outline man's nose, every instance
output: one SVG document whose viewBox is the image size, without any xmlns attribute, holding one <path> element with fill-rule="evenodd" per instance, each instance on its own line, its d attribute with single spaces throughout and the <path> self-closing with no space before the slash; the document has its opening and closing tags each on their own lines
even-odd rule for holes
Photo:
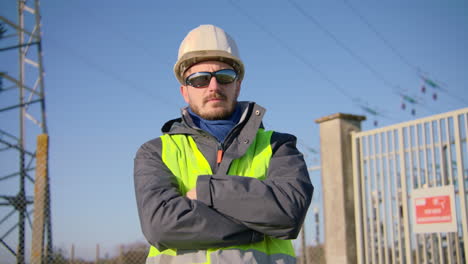
<svg viewBox="0 0 468 264">
<path fill-rule="evenodd" d="M 207 88 L 210 90 L 216 90 L 220 89 L 220 84 L 219 84 L 214 76 L 212 76 L 212 79 L 211 77 L 210 82 Z"/>
</svg>

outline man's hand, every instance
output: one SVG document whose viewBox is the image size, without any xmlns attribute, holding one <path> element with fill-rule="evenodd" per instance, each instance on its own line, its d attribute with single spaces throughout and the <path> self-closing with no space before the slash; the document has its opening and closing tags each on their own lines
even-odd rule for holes
<svg viewBox="0 0 468 264">
<path fill-rule="evenodd" d="M 194 188 L 192 189 L 186 193 L 186 197 L 192 200 L 196 200 L 197 199 L 196 188 Z"/>
</svg>

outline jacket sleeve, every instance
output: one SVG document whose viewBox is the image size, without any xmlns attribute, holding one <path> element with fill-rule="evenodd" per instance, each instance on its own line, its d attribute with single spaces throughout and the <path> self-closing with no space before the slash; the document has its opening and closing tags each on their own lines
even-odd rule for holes
<svg viewBox="0 0 468 264">
<path fill-rule="evenodd" d="M 272 139 L 273 154 L 268 169 L 267 179 L 262 181 L 255 178 L 227 175 L 203 175 L 198 177 L 197 184 L 197 199 L 221 213 L 234 218 L 245 224 L 247 227 L 270 236 L 282 239 L 295 239 L 299 232 L 312 198 L 313 188 L 303 156 L 296 147 L 296 137 L 286 134 L 274 133 Z"/>
<path fill-rule="evenodd" d="M 199 201 L 189 199 L 179 193 L 175 178 L 161 159 L 161 142 L 159 138 L 145 144 L 138 150 L 134 162 L 134 180 L 137 204 L 142 230 L 149 243 L 153 245 L 161 251 L 168 248 L 183 249 L 203 249 L 215 247 L 223 247 L 261 241 L 264 235 L 252 230 L 238 221 L 216 211 Z"/>
</svg>

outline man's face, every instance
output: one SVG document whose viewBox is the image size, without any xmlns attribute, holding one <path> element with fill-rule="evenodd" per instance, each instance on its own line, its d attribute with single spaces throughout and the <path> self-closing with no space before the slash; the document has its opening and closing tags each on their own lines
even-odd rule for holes
<svg viewBox="0 0 468 264">
<path fill-rule="evenodd" d="M 209 120 L 220 120 L 229 118 L 234 111 L 240 91 L 241 81 L 237 80 L 228 84 L 219 84 L 214 77 L 212 77 L 208 86 L 199 88 L 194 87 L 187 85 L 182 85 L 180 89 L 185 101 L 188 103 L 192 111 L 202 118 Z M 196 72 L 213 72 L 225 69 L 233 69 L 231 66 L 225 63 L 216 61 L 206 61 L 194 65 L 187 70 L 184 75 L 184 78 Z"/>
</svg>

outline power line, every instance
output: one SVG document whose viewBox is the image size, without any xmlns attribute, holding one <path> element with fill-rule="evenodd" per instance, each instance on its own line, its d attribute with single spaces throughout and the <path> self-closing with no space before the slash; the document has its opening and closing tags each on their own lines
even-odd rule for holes
<svg viewBox="0 0 468 264">
<path fill-rule="evenodd" d="M 409 62 L 409 60 L 404 57 L 401 52 L 398 51 L 374 26 L 359 12 L 357 10 L 354 6 L 350 4 L 350 2 L 346 0 L 342 0 L 363 23 L 382 41 L 394 54 L 397 57 L 402 61 L 402 63 L 409 67 L 411 70 L 415 71 L 418 76 L 424 81 L 428 80 L 427 74 L 423 74 L 422 70 L 418 67 Z M 453 95 L 449 93 L 447 89 L 439 89 L 447 95 L 465 104 L 468 104 L 468 102 L 459 97 Z"/>
<path fill-rule="evenodd" d="M 288 44 L 272 32 L 262 24 L 258 20 L 253 17 L 242 8 L 233 0 L 227 0 L 230 4 L 236 8 L 240 12 L 249 19 L 263 31 L 266 33 L 291 54 L 307 66 L 313 70 L 317 73 L 324 79 L 328 82 L 339 92 L 346 97 L 352 99 L 352 96 L 348 92 L 338 85 L 335 81 L 330 78 L 323 72 L 308 61 L 300 54 L 289 46 Z"/>
<path fill-rule="evenodd" d="M 109 32 L 110 33 L 114 36 L 116 36 L 125 41 L 132 44 L 135 47 L 140 51 L 143 51 L 148 56 L 152 58 L 156 58 L 155 54 L 147 47 L 143 45 L 140 45 L 144 42 L 141 42 L 133 41 L 131 37 L 124 31 L 119 28 L 116 24 L 109 24 L 109 22 L 105 19 L 98 18 L 103 16 L 99 16 L 93 11 L 96 9 L 86 8 L 86 14 L 87 16 L 91 16 L 96 21 L 95 25 L 98 25 L 103 27 L 105 32 Z M 81 7 L 85 6 L 87 5 L 81 5 Z M 168 65 L 164 65 L 162 66 L 166 66 Z"/>
<path fill-rule="evenodd" d="M 320 151 L 316 148 L 312 147 L 306 143 L 301 139 L 298 136 L 297 139 L 297 144 L 305 149 L 305 151 L 303 151 L 304 156 L 307 156 L 307 153 L 304 152 L 306 151 L 309 153 L 316 155 L 320 155 Z M 263 120 L 262 122 L 265 127 L 271 127 L 267 122 Z"/>
<path fill-rule="evenodd" d="M 169 106 L 177 106 L 176 103 L 166 98 L 160 94 L 156 95 L 148 89 L 146 89 L 124 78 L 121 73 L 119 74 L 112 71 L 107 67 L 103 67 L 80 54 L 75 50 L 71 49 L 69 46 L 65 48 L 70 51 L 84 63 L 89 66 L 119 82 L 125 85 L 125 86 L 143 94 L 143 95 L 148 96 Z M 117 36 L 126 42 L 130 43 L 136 47 L 138 51 L 143 51 L 147 56 L 152 57 L 156 57 L 148 48 L 142 45 L 137 45 L 137 43 L 130 38 L 127 34 L 114 25 L 110 25 L 103 19 L 99 19 L 97 15 L 91 10 L 87 9 L 87 14 L 93 17 L 97 25 L 105 25 L 105 31 L 111 32 L 113 36 Z M 159 62 L 160 65 L 167 66 L 157 60 L 153 60 Z"/>
<path fill-rule="evenodd" d="M 96 70 L 102 74 L 107 76 L 123 84 L 123 85 L 140 93 L 143 95 L 150 97 L 166 105 L 171 106 L 177 105 L 176 103 L 160 94 L 157 96 L 151 91 L 124 78 L 122 74 L 118 74 L 112 71 L 107 67 L 104 67 L 94 62 L 82 55 L 78 52 L 70 47 L 63 44 L 61 44 L 67 51 L 67 53 L 72 54 L 79 59 L 88 66 Z M 55 40 L 54 40 L 55 43 L 61 43 Z M 54 39 L 50 37 L 50 35 L 49 38 Z"/>
<path fill-rule="evenodd" d="M 391 83 L 369 64 L 363 59 L 354 52 L 345 44 L 341 41 L 332 33 L 328 30 L 311 15 L 305 12 L 303 8 L 296 3 L 296 2 L 292 0 L 287 0 L 296 10 L 313 23 L 320 29 L 328 36 L 335 41 L 336 44 L 338 45 L 354 58 L 366 68 L 378 79 L 379 79 L 387 85 L 391 87 L 392 89 L 396 90 L 400 89 L 398 86 Z"/>
<path fill-rule="evenodd" d="M 346 0 L 342 0 L 361 20 L 364 24 L 365 23 L 374 33 L 376 35 L 385 43 L 390 50 L 392 50 L 395 55 L 401 59 L 403 63 L 407 65 L 410 68 L 417 71 L 415 66 L 410 63 L 409 62 L 394 46 L 390 44 L 390 43 L 382 34 L 377 31 L 375 27 L 373 27 L 371 23 L 370 23 Z"/>
<path fill-rule="evenodd" d="M 381 81 L 392 90 L 393 93 L 401 96 L 404 92 L 402 88 L 398 85 L 394 84 L 389 81 L 373 67 L 368 63 L 360 56 L 358 55 L 350 48 L 343 42 L 339 40 L 336 36 L 327 29 L 316 19 L 311 15 L 304 11 L 304 8 L 303 8 L 293 0 L 288 0 L 289 3 L 300 13 L 318 27 L 324 33 L 330 38 L 335 41 L 335 43 L 343 49 L 356 60 L 373 74 L 377 79 Z M 426 106 L 421 103 L 417 103 L 422 107 L 430 112 L 435 112 L 435 111 Z M 365 111 L 371 113 L 373 112 Z M 415 113 L 415 111 L 412 112 Z"/>
<path fill-rule="evenodd" d="M 284 41 L 271 31 L 265 26 L 247 12 L 233 0 L 226 0 L 241 13 L 245 16 L 253 23 L 273 39 L 283 48 L 300 61 L 308 67 L 317 73 L 322 78 L 326 81 L 334 88 L 344 96 L 350 100 L 354 103 L 359 99 L 355 98 L 338 84 L 337 82 L 332 79 L 326 74 L 307 60 L 299 53 L 291 47 Z M 392 119 L 387 116 L 381 115 L 382 117 Z"/>
</svg>

